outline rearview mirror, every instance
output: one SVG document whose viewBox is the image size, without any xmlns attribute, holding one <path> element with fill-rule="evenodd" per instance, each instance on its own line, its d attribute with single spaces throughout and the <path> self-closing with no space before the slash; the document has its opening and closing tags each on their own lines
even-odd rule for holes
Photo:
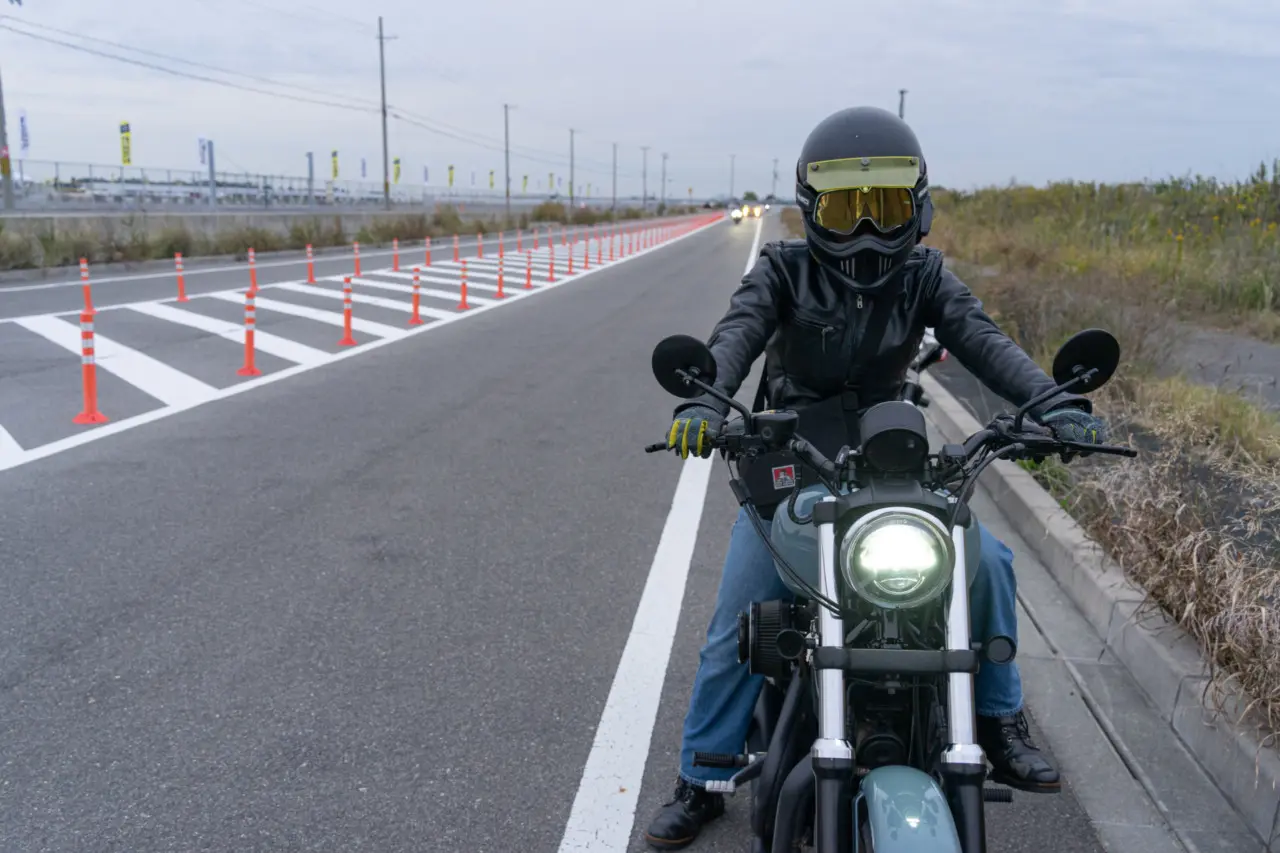
<svg viewBox="0 0 1280 853">
<path fill-rule="evenodd" d="M 1071 390 L 1075 392 L 1095 391 L 1112 378 L 1120 362 L 1120 347 L 1116 338 L 1110 333 L 1101 329 L 1089 329 L 1078 332 L 1064 343 L 1056 355 L 1052 367 L 1053 378 L 1056 384 L 1063 385 L 1090 371 L 1095 371 L 1088 380 L 1076 383 Z"/>
<path fill-rule="evenodd" d="M 702 395 L 703 390 L 694 385 L 685 382 L 675 371 L 683 370 L 708 385 L 713 385 L 717 376 L 717 367 L 713 356 L 705 343 L 689 335 L 675 335 L 664 339 L 657 344 L 652 355 L 652 369 L 656 380 L 663 389 L 674 396 L 689 399 Z"/>
</svg>

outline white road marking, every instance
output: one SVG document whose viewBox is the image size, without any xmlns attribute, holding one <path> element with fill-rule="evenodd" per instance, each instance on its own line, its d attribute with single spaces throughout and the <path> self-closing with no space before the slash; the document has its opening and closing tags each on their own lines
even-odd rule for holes
<svg viewBox="0 0 1280 853">
<path fill-rule="evenodd" d="M 130 310 L 159 319 L 191 327 L 236 342 L 243 342 L 245 330 L 243 325 L 223 321 L 161 303 L 140 303 L 129 306 Z M 312 365 L 321 363 L 331 358 L 329 353 L 256 328 L 255 333 L 255 349 L 297 364 Z"/>
<path fill-rule="evenodd" d="M 413 286 L 380 281 L 366 277 L 353 280 L 355 287 L 366 287 L 412 295 Z M 420 315 L 440 319 L 451 316 L 457 312 L 420 305 Z M 421 296 L 427 296 L 443 293 L 426 289 L 421 291 Z M 452 300 L 460 298 L 457 294 L 444 294 L 444 298 Z M 315 285 L 302 285 L 313 290 Z M 405 304 L 411 309 L 411 302 L 406 302 Z M 376 274 L 383 275 L 382 271 Z"/>
<path fill-rule="evenodd" d="M 318 309 L 263 297 L 260 291 L 255 300 L 256 308 L 260 311 L 265 310 L 310 319 L 340 327 L 344 325 L 343 313 Z M 352 330 L 374 335 L 384 338 L 395 338 L 405 335 L 406 330 L 355 317 L 353 309 Z M 236 294 L 224 294 L 218 293 L 210 296 L 233 303 L 243 304 L 243 297 Z"/>
<path fill-rule="evenodd" d="M 18 458 L 0 457 L 0 472 L 39 460 L 160 420 L 184 410 L 182 407 L 165 406 L 131 417 L 121 419 L 27 450 Z M 481 314 L 508 303 L 523 303 L 525 299 L 496 301 L 462 312 L 456 312 L 442 320 L 412 328 L 398 336 L 371 341 L 333 354 L 324 364 L 339 362 L 395 343 L 404 337 L 419 335 Z M 224 399 L 313 370 L 322 365 L 298 365 L 231 385 L 216 392 L 213 399 Z M 666 242 L 635 253 L 632 257 L 639 257 L 692 237 L 720 224 L 724 220 L 717 220 L 697 227 Z M 576 277 L 540 287 L 528 296 L 549 292 L 605 269 L 601 266 Z M 226 293 L 218 297 L 242 304 L 243 293 Z"/>
<path fill-rule="evenodd" d="M 624 853 L 628 847 L 664 680 L 681 610 L 685 586 L 705 502 L 712 460 L 691 458 L 684 462 L 673 500 L 625 646 L 594 739 L 558 852 Z M 763 222 L 761 218 L 757 226 L 747 265 L 748 271 L 756 262 Z"/>
<path fill-rule="evenodd" d="M 0 426 L 0 466 L 6 466 L 18 464 L 24 459 L 26 452 L 3 426 Z"/>
<path fill-rule="evenodd" d="M 379 297 L 360 292 L 356 292 L 353 296 L 357 311 L 360 304 L 366 304 L 411 314 L 412 308 L 411 302 L 406 300 L 396 300 Z M 285 290 L 330 296 L 339 300 L 343 298 L 342 292 L 324 288 L 318 288 L 313 285 L 294 284 L 280 287 Z M 420 314 L 439 319 L 449 316 L 451 312 L 436 309 L 420 308 Z"/>
<path fill-rule="evenodd" d="M 460 299 L 460 280 L 443 279 L 429 276 L 420 275 L 420 295 L 455 301 Z M 470 292 L 476 289 L 485 290 L 496 292 L 496 286 L 478 285 L 468 280 L 468 301 L 483 304 L 495 301 L 486 297 L 476 297 Z M 457 290 L 449 291 L 439 290 L 421 286 L 422 282 L 446 283 L 458 286 Z M 376 287 L 383 283 L 363 277 L 353 279 L 353 283 L 358 290 L 360 284 L 368 284 Z M 369 275 L 392 275 L 395 273 L 380 271 L 371 271 Z M 343 277 L 327 277 L 320 280 L 341 281 Z M 409 286 L 407 290 L 411 292 L 413 287 Z M 411 273 L 408 278 L 413 278 Z"/>
<path fill-rule="evenodd" d="M 177 408 L 187 408 L 213 399 L 219 393 L 217 389 L 162 362 L 104 336 L 95 330 L 94 344 L 97 367 L 122 379 L 165 404 Z M 56 317 L 48 316 L 20 320 L 19 325 L 78 355 L 81 353 L 81 331 L 78 323 L 74 324 Z"/>
</svg>

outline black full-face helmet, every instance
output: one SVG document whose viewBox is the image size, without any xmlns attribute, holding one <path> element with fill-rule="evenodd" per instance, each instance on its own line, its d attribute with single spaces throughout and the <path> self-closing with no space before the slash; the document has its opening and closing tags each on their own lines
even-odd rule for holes
<svg viewBox="0 0 1280 853">
<path fill-rule="evenodd" d="M 835 112 L 816 126 L 805 141 L 797 165 L 796 201 L 802 210 L 808 247 L 819 262 L 861 294 L 879 290 L 899 272 L 920 240 L 929 233 L 933 212 L 922 149 L 911 127 L 891 112 L 873 107 L 854 107 Z"/>
</svg>

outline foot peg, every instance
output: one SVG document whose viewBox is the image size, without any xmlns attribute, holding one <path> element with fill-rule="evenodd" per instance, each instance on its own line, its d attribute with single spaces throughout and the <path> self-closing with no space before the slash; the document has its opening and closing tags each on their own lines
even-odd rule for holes
<svg viewBox="0 0 1280 853">
<path fill-rule="evenodd" d="M 750 762 L 750 755 L 739 755 L 699 752 L 694 752 L 693 766 L 697 767 L 720 768 L 738 768 L 747 766 Z"/>
<path fill-rule="evenodd" d="M 763 763 L 766 753 L 756 753 L 745 755 L 733 755 L 709 753 L 695 753 L 694 766 L 725 768 L 742 767 L 730 780 L 705 782 L 705 791 L 733 796 L 738 786 L 751 781 L 758 777 L 763 769 Z"/>
<path fill-rule="evenodd" d="M 984 787 L 983 792 L 983 798 L 985 802 L 1000 803 L 1012 803 L 1013 799 L 1013 789 L 1006 787 Z"/>
</svg>

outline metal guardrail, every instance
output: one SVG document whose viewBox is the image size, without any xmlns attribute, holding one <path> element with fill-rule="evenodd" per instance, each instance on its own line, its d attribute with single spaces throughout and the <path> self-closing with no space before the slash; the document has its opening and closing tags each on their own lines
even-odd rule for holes
<svg viewBox="0 0 1280 853">
<path fill-rule="evenodd" d="M 216 209 L 291 211 L 323 210 L 336 212 L 380 209 L 383 204 L 382 182 L 362 180 L 310 180 L 306 177 L 240 172 L 216 172 L 215 198 L 211 200 L 210 176 L 207 171 L 108 165 L 61 161 L 14 160 L 12 175 L 16 211 L 8 215 L 41 215 L 95 211 L 208 212 Z M 449 205 L 488 210 L 505 206 L 501 189 L 446 187 L 423 184 L 416 186 L 400 183 L 390 186 L 391 207 L 400 210 L 420 210 Z M 523 211 L 548 201 L 568 203 L 564 193 L 512 193 L 511 208 Z M 594 208 L 611 206 L 612 198 L 577 197 L 574 202 Z M 639 195 L 617 198 L 618 207 L 641 207 Z M 689 204 L 689 199 L 668 199 L 670 205 Z M 654 208 L 659 200 L 650 195 L 649 206 Z M 707 199 L 694 199 L 692 203 L 701 206 Z"/>
</svg>

